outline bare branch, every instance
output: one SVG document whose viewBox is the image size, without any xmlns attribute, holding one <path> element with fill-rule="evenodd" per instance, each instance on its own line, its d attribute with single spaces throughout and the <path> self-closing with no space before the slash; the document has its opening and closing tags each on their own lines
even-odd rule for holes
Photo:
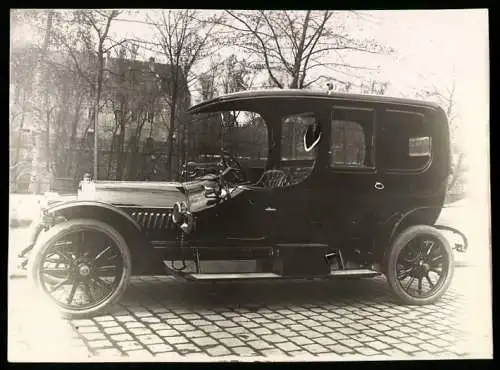
<svg viewBox="0 0 500 370">
<path fill-rule="evenodd" d="M 265 11 L 260 11 L 261 16 L 263 17 L 271 31 L 273 36 L 272 38 L 274 41 L 277 51 L 278 56 L 287 70 L 291 73 L 293 73 L 293 70 L 291 64 L 290 66 L 284 57 L 284 56 L 281 49 L 279 41 L 279 38 L 274 29 L 274 28 L 268 18 L 264 12 Z"/>
<path fill-rule="evenodd" d="M 239 17 L 230 11 L 226 10 L 227 13 L 247 27 L 247 30 L 251 32 L 258 40 L 260 43 L 262 47 L 262 51 L 266 66 L 267 66 L 269 76 L 273 81 L 279 88 L 282 88 L 283 86 L 277 79 L 272 72 L 269 60 L 267 48 L 264 41 L 256 31 L 252 29 L 248 23 L 244 21 L 241 17 Z"/>
<path fill-rule="evenodd" d="M 106 53 L 111 50 L 118 46 L 125 44 L 130 40 L 127 39 L 123 39 L 122 41 L 116 42 L 112 45 L 107 48 L 103 49 L 103 53 Z"/>
</svg>

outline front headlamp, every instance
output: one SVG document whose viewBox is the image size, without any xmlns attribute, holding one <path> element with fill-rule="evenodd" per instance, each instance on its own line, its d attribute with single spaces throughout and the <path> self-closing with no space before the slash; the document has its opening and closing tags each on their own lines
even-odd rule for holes
<svg viewBox="0 0 500 370">
<path fill-rule="evenodd" d="M 186 234 L 190 234 L 191 233 L 193 229 L 194 221 L 193 215 L 189 212 L 185 215 L 185 220 L 180 227 L 182 231 Z"/>
<path fill-rule="evenodd" d="M 182 222 L 187 211 L 187 207 L 186 203 L 182 201 L 183 202 L 176 202 L 174 205 L 172 213 L 172 221 L 176 224 L 178 224 Z"/>
<path fill-rule="evenodd" d="M 172 222 L 179 226 L 182 231 L 187 234 L 191 233 L 194 224 L 194 220 L 193 215 L 189 212 L 187 204 L 184 201 L 180 202 L 175 202 L 172 212 Z"/>
</svg>

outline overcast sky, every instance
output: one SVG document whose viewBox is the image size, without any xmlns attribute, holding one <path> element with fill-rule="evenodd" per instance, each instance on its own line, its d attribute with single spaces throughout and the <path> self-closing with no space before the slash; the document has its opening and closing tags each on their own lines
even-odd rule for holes
<svg viewBox="0 0 500 370">
<path fill-rule="evenodd" d="M 353 32 L 375 39 L 394 48 L 396 52 L 393 56 L 376 61 L 383 67 L 377 75 L 382 80 L 390 81 L 388 94 L 397 96 L 411 94 L 413 90 L 435 86 L 439 89 L 448 88 L 455 82 L 457 107 L 460 111 L 460 120 L 469 122 L 488 119 L 488 70 L 489 66 L 488 45 L 488 15 L 486 10 L 452 10 L 404 11 L 363 11 L 361 15 L 366 15 L 366 21 L 353 24 Z M 113 26 L 113 32 L 122 36 L 152 38 L 153 32 L 152 27 L 140 23 L 116 22 Z M 366 62 L 366 55 L 361 55 L 352 58 L 360 65 Z M 158 15 L 157 11 L 148 11 L 153 16 Z M 137 17 L 143 19 L 143 15 L 138 13 Z"/>
</svg>

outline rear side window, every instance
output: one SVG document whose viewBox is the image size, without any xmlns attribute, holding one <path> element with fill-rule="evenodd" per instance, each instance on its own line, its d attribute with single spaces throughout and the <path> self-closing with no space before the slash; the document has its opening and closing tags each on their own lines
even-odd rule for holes
<svg viewBox="0 0 500 370">
<path fill-rule="evenodd" d="M 331 133 L 329 154 L 330 160 L 330 167 L 335 168 L 373 168 L 374 164 L 372 154 L 373 110 L 369 109 L 363 109 L 336 107 L 335 106 L 331 123 Z"/>
<path fill-rule="evenodd" d="M 383 158 L 383 163 L 388 170 L 399 171 L 417 171 L 425 168 L 430 161 L 432 156 L 432 138 L 423 115 L 418 113 L 393 110 L 387 110 L 384 115 L 384 121 L 382 126 L 381 139 L 379 142 L 379 149 L 380 154 Z"/>
</svg>

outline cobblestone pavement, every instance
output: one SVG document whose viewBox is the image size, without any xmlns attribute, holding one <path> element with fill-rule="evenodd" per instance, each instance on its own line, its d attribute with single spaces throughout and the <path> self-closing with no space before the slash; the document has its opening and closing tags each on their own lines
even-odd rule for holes
<svg viewBox="0 0 500 370">
<path fill-rule="evenodd" d="M 108 315 L 82 320 L 64 320 L 34 303 L 25 278 L 11 279 L 9 289 L 9 361 L 57 361 L 94 360 L 132 361 L 136 359 L 158 361 L 206 361 L 240 359 L 293 360 L 316 359 L 320 360 L 398 358 L 455 358 L 488 356 L 487 325 L 468 325 L 475 316 L 480 314 L 472 301 L 478 301 L 469 282 L 473 268 L 456 268 L 455 280 L 448 293 L 437 304 L 417 307 L 398 305 L 389 292 L 384 278 L 323 281 L 281 281 L 201 283 L 197 284 L 179 282 L 167 277 L 135 277 L 121 302 Z"/>
</svg>

